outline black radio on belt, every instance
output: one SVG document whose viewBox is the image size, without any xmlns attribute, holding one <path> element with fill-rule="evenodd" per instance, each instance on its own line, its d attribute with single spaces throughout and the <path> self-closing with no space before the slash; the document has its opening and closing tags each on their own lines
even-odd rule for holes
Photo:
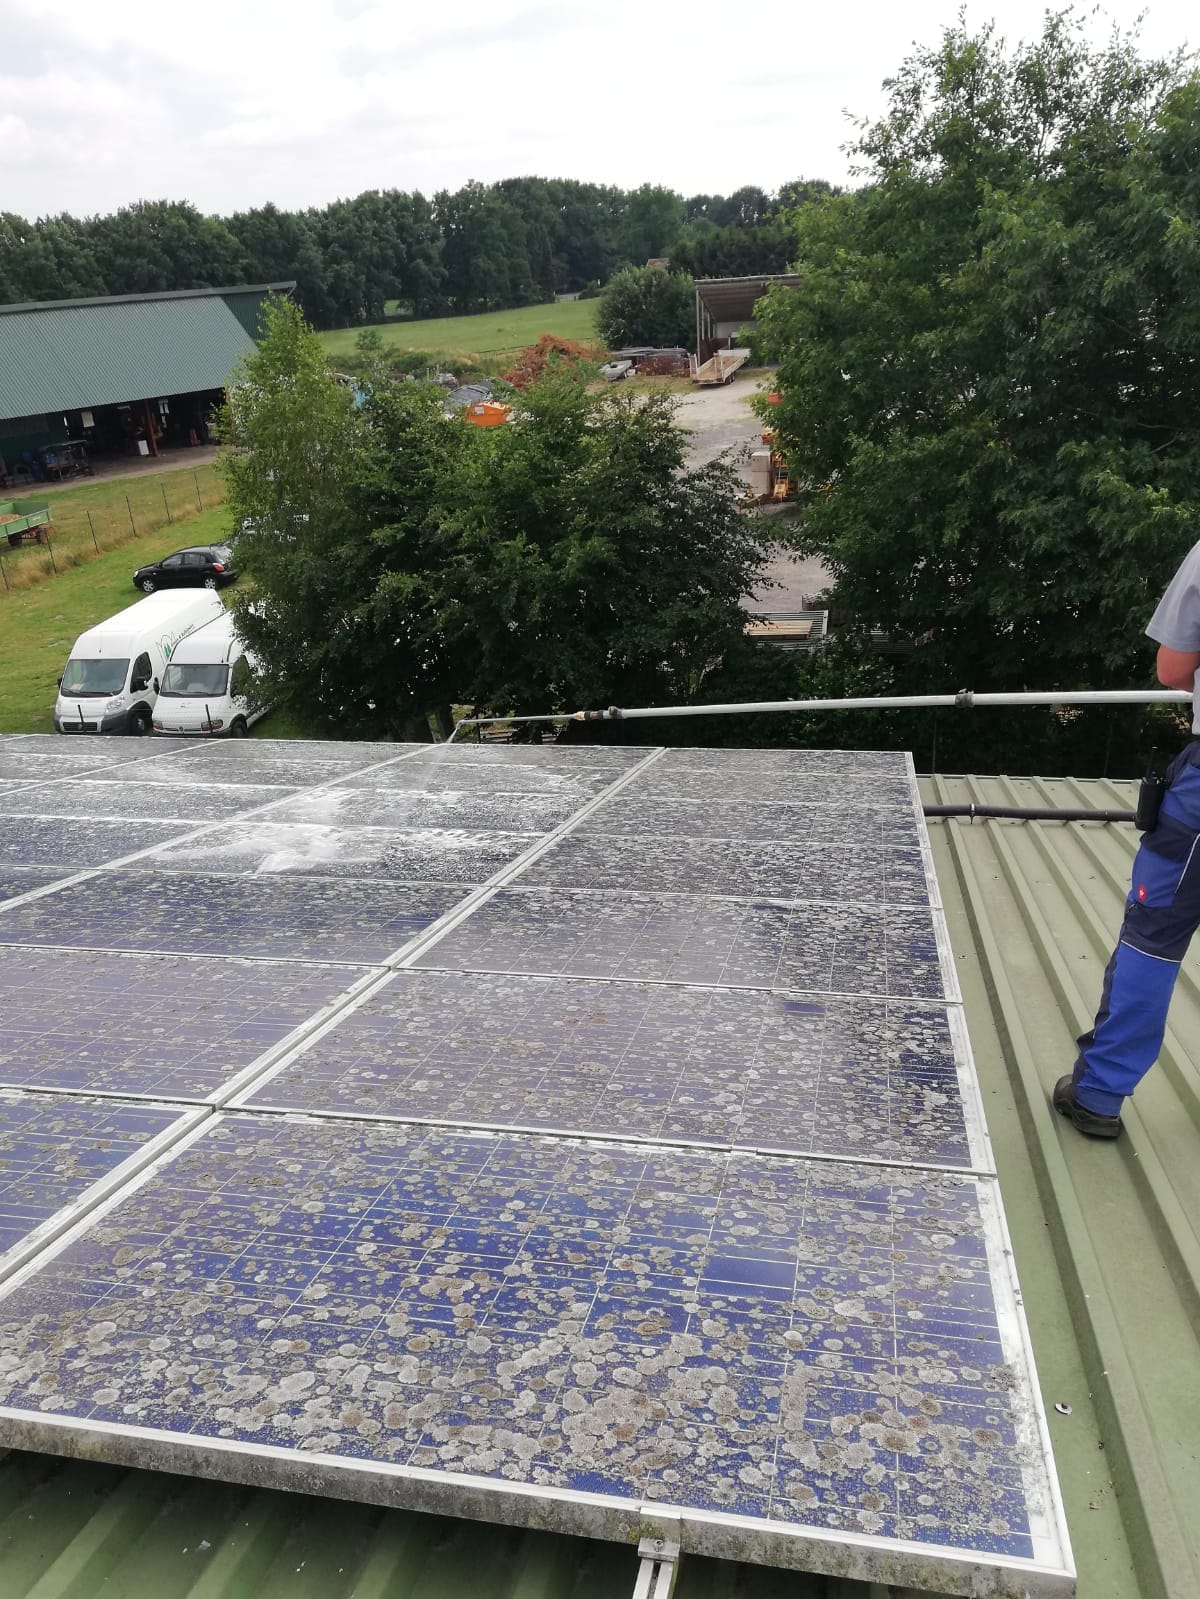
<svg viewBox="0 0 1200 1599">
<path fill-rule="evenodd" d="M 1158 774 L 1155 765 L 1156 748 L 1151 750 L 1146 773 L 1140 783 L 1136 808 L 1134 814 L 1134 827 L 1141 832 L 1151 832 L 1156 827 L 1163 798 L 1167 788 L 1166 778 Z"/>
</svg>

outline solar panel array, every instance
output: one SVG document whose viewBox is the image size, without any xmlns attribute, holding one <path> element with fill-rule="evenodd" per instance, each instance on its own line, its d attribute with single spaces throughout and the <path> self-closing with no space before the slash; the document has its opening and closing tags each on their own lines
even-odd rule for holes
<svg viewBox="0 0 1200 1599">
<path fill-rule="evenodd" d="M 620 1538 L 659 1528 L 691 1550 L 971 1593 L 1010 1574 L 1024 1592 L 1071 1593 L 1070 1558 L 953 968 L 909 758 L 896 754 L 270 742 L 170 746 L 29 738 L 0 739 L 0 1159 L 0 1441 Z"/>
</svg>

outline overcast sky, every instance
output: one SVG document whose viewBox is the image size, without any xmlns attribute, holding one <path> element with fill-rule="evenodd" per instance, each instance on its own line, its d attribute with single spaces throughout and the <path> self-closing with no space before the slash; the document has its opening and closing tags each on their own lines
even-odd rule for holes
<svg viewBox="0 0 1200 1599">
<path fill-rule="evenodd" d="M 729 191 L 750 182 L 771 190 L 794 176 L 847 180 L 847 112 L 870 116 L 883 109 L 882 83 L 917 43 L 934 44 L 957 10 L 956 0 L 747 5 L 691 0 L 456 0 L 440 5 L 404 0 L 204 0 L 203 4 L 134 5 L 102 0 L 0 0 L 0 207 L 26 215 L 102 212 L 139 198 L 186 198 L 206 211 L 225 213 L 271 200 L 285 207 L 317 205 L 373 187 L 434 190 L 527 173 L 632 185 L 651 180 L 688 193 Z M 1195 9 L 1179 0 L 1150 0 L 1143 47 L 1158 54 L 1200 38 Z M 1036 35 L 1044 7 L 1030 0 L 970 4 L 972 25 L 998 13 L 1011 39 Z M 1106 17 L 1091 24 L 1098 37 L 1138 15 L 1140 0 L 1109 0 Z"/>
</svg>

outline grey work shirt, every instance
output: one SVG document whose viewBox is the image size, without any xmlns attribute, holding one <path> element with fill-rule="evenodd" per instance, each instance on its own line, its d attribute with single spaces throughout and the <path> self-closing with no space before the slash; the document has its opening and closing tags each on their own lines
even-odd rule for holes
<svg viewBox="0 0 1200 1599">
<path fill-rule="evenodd" d="M 1200 652 L 1200 543 L 1196 543 L 1187 555 L 1169 585 L 1145 630 L 1147 635 L 1156 642 L 1170 649 L 1186 653 Z M 1200 706 L 1193 700 L 1193 732 L 1200 735 Z"/>
</svg>

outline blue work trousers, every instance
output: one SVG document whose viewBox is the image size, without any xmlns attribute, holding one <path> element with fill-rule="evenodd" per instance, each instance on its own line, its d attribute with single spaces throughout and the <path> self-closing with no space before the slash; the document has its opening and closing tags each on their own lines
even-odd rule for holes
<svg viewBox="0 0 1200 1599">
<path fill-rule="evenodd" d="M 1077 1101 L 1099 1115 L 1118 1115 L 1123 1102 L 1157 1059 L 1162 1045 L 1170 1001 L 1181 963 L 1200 918 L 1200 743 L 1194 741 L 1172 762 L 1157 826 L 1144 836 L 1134 863 L 1131 887 L 1118 943 L 1105 971 L 1101 1001 L 1093 1027 L 1078 1039 L 1079 1052 L 1072 1077 Z"/>
</svg>

